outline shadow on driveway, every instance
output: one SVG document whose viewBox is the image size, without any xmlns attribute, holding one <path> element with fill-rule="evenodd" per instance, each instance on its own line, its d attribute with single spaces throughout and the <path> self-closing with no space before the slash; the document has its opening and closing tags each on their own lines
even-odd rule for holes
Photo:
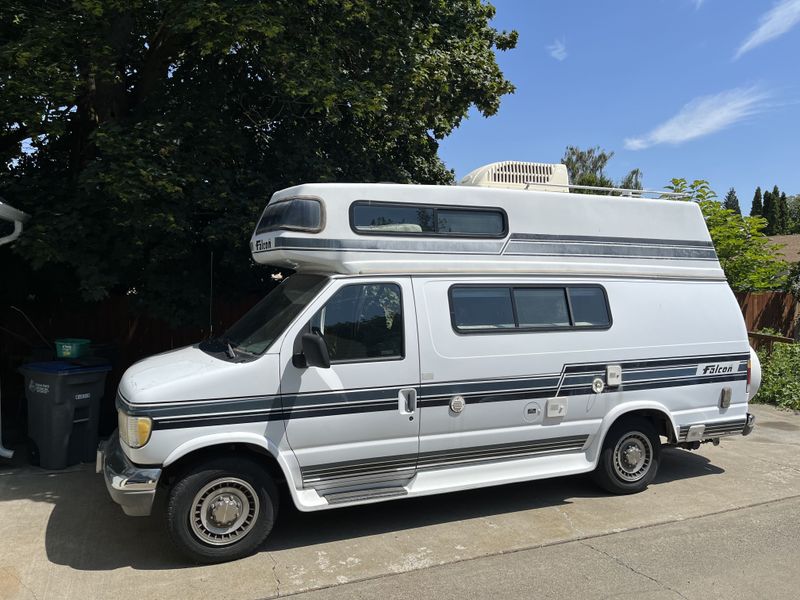
<svg viewBox="0 0 800 600">
<path fill-rule="evenodd" d="M 47 523 L 45 534 L 46 554 L 51 562 L 80 570 L 111 570 L 123 567 L 145 570 L 175 569 L 191 566 L 172 547 L 167 537 L 162 509 L 158 509 L 151 518 L 129 518 L 109 498 L 101 477 L 94 474 L 88 464 L 69 471 L 52 473 L 30 468 L 0 470 L 0 502 L 22 499 L 53 503 L 54 507 Z M 287 493 L 282 499 L 281 511 L 275 528 L 262 550 L 275 551 L 406 530 L 437 524 L 492 516 L 571 503 L 573 499 L 607 496 L 595 486 L 587 476 L 573 476 L 508 485 L 320 512 L 303 513 L 294 508 Z M 662 463 L 655 485 L 671 481 L 724 473 L 704 456 L 676 449 L 664 449 Z"/>
</svg>

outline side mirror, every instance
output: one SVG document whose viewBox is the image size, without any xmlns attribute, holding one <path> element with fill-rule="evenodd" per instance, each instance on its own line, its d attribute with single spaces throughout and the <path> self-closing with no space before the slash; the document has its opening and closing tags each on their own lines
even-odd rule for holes
<svg viewBox="0 0 800 600">
<path fill-rule="evenodd" d="M 306 366 L 325 368 L 330 368 L 330 359 L 326 343 L 323 338 L 319 335 L 311 333 L 306 333 L 301 336 L 302 352 L 305 358 Z"/>
</svg>

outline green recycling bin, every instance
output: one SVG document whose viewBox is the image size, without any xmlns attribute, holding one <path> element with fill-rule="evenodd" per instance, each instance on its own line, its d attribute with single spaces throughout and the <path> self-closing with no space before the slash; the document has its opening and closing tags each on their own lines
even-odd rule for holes
<svg viewBox="0 0 800 600">
<path fill-rule="evenodd" d="M 100 402 L 104 394 L 106 376 L 112 366 L 105 361 L 94 359 L 70 361 L 52 361 L 26 364 L 19 369 L 24 376 L 28 411 L 28 436 L 31 442 L 31 462 L 47 469 L 61 469 L 80 462 L 94 462 L 97 443 Z"/>
</svg>

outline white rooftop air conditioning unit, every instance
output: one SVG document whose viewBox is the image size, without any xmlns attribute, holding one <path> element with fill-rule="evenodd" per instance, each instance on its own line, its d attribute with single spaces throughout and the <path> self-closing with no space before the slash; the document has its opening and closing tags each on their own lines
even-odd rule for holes
<svg viewBox="0 0 800 600">
<path fill-rule="evenodd" d="M 517 161 L 503 161 L 486 165 L 473 170 L 462 179 L 459 185 L 512 189 L 532 189 L 544 191 L 569 192 L 569 179 L 566 166 L 562 164 L 553 164 Z"/>
</svg>

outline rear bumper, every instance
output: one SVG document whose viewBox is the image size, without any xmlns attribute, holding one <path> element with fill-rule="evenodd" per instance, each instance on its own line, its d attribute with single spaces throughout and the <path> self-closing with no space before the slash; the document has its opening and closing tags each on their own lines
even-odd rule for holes
<svg viewBox="0 0 800 600">
<path fill-rule="evenodd" d="M 696 443 L 704 441 L 718 439 L 722 437 L 736 435 L 741 435 L 745 436 L 750 434 L 754 428 L 755 424 L 755 416 L 748 412 L 744 418 L 740 417 L 735 419 L 702 423 L 695 423 L 682 425 L 679 429 L 678 442 Z"/>
<path fill-rule="evenodd" d="M 161 468 L 140 467 L 132 463 L 124 453 L 120 445 L 118 433 L 115 431 L 109 439 L 99 445 L 97 453 L 96 471 L 103 474 L 106 486 L 112 499 L 121 506 L 127 516 L 147 516 L 151 513 L 158 481 L 162 472 Z"/>
</svg>

